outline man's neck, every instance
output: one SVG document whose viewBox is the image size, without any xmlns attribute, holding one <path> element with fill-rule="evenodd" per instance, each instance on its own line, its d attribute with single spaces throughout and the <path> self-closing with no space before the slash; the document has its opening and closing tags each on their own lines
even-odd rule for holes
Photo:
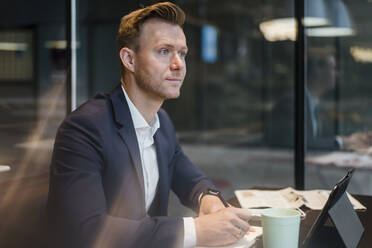
<svg viewBox="0 0 372 248">
<path fill-rule="evenodd" d="M 145 119 L 147 123 L 151 122 L 163 103 L 163 99 L 156 99 L 150 96 L 140 88 L 134 83 L 129 83 L 126 79 L 125 84 L 123 80 L 122 81 L 122 85 L 124 88 L 128 96 L 135 106 Z"/>
</svg>

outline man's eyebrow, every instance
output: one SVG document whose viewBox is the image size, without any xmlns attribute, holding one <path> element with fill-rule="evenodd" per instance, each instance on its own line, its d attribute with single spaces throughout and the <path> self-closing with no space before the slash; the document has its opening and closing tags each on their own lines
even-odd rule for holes
<svg viewBox="0 0 372 248">
<path fill-rule="evenodd" d="M 161 46 L 159 47 L 163 46 L 171 48 L 175 48 L 175 46 L 171 44 L 167 43 L 161 43 L 157 46 Z M 187 46 L 183 46 L 182 45 L 181 50 L 185 50 L 188 51 L 188 47 Z"/>
</svg>

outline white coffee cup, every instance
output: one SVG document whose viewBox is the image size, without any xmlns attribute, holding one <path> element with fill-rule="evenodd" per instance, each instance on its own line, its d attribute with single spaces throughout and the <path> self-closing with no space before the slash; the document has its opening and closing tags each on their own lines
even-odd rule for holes
<svg viewBox="0 0 372 248">
<path fill-rule="evenodd" d="M 296 210 L 292 209 L 278 208 L 271 208 L 261 211 L 261 218 L 263 230 L 263 238 L 264 248 L 298 248 L 299 233 L 300 221 L 300 212 Z"/>
</svg>

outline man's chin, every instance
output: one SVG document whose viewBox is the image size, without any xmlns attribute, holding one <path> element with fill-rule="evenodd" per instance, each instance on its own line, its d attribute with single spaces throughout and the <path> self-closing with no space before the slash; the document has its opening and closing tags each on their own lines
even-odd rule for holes
<svg viewBox="0 0 372 248">
<path fill-rule="evenodd" d="M 175 99 L 179 97 L 180 95 L 180 91 L 178 90 L 179 91 L 169 92 L 169 93 L 165 95 L 164 99 Z"/>
<path fill-rule="evenodd" d="M 176 99 L 181 95 L 179 94 L 171 94 L 173 95 L 169 95 L 165 98 L 166 100 L 171 99 Z"/>
</svg>

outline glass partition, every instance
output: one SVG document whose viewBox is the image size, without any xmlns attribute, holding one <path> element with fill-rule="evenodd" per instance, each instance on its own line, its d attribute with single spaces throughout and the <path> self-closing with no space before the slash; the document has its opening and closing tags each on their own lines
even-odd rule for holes
<svg viewBox="0 0 372 248">
<path fill-rule="evenodd" d="M 15 0 L 2 2 L 0 10 L 0 220 L 0 247 L 45 247 L 46 238 L 45 231 L 41 217 L 45 215 L 50 160 L 52 152 L 55 134 L 59 125 L 66 114 L 66 71 L 67 65 L 65 11 L 65 0 L 47 1 L 25 1 Z"/>
<path fill-rule="evenodd" d="M 307 64 L 308 98 L 307 104 L 308 116 L 308 125 L 312 130 L 308 132 L 308 147 L 306 183 L 308 188 L 329 188 L 344 174 L 347 168 L 358 168 L 349 188 L 351 193 L 372 194 L 371 179 L 371 135 L 370 131 L 372 114 L 370 109 L 372 96 L 369 80 L 372 72 L 372 61 L 371 57 L 372 45 L 372 34 L 369 27 L 372 20 L 369 14 L 372 10 L 372 1 L 367 1 L 329 0 L 324 2 L 328 8 L 329 24 L 324 27 L 308 28 L 307 33 L 307 53 L 308 57 Z"/>
<path fill-rule="evenodd" d="M 167 101 L 164 105 L 175 125 L 182 147 L 191 160 L 214 181 L 227 198 L 234 197 L 234 190 L 260 186 L 279 187 L 294 186 L 295 92 L 295 54 L 296 24 L 294 16 L 294 0 L 254 0 L 250 1 L 236 0 L 225 1 L 219 0 L 174 0 L 186 11 L 187 17 L 184 27 L 188 45 L 187 67 L 188 71 L 179 99 Z M 304 115 L 305 119 L 306 155 L 306 188 L 329 188 L 345 173 L 345 167 L 359 167 L 350 186 L 351 192 L 371 194 L 370 129 L 371 123 L 369 74 L 371 73 L 372 49 L 370 27 L 372 1 L 330 0 L 306 0 L 305 5 L 306 78 Z M 66 112 L 66 73 L 68 54 L 66 50 L 66 1 L 39 1 L 35 4 L 13 1 L 0 10 L 0 165 L 9 165 L 12 170 L 0 173 L 0 180 L 6 181 L 14 178 L 48 173 L 50 156 L 56 131 Z M 84 1 L 77 1 L 77 104 L 79 105 L 98 92 L 109 92 L 120 80 L 120 64 L 115 42 L 117 30 L 121 16 L 142 5 L 146 6 L 158 1 Z M 186 210 L 174 207 L 170 213 L 177 215 Z M 332 160 L 324 160 L 330 154 Z"/>
<path fill-rule="evenodd" d="M 48 173 L 50 156 L 57 127 L 66 114 L 65 101 L 65 77 L 67 58 L 65 32 L 65 1 L 39 1 L 35 3 L 20 1 L 11 1 L 2 6 L 0 13 L 0 81 L 0 165 L 10 166 L 10 171 L 0 173 L 0 181 L 43 174 Z"/>
</svg>

